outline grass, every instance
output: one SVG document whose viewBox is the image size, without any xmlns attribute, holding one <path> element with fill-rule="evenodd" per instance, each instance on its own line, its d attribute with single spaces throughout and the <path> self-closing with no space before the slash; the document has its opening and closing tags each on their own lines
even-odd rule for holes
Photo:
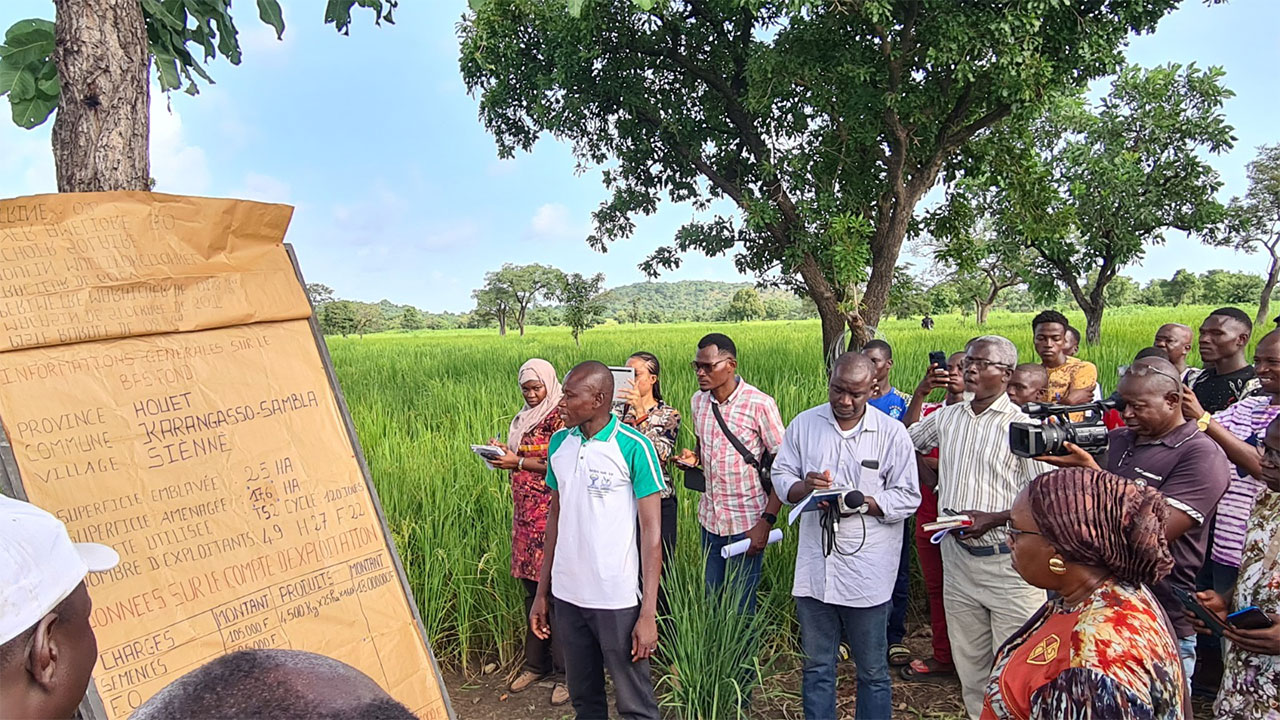
<svg viewBox="0 0 1280 720">
<path fill-rule="evenodd" d="M 669 402 L 686 414 L 696 384 L 689 366 L 699 337 L 711 330 L 727 333 L 738 344 L 741 376 L 775 397 L 785 420 L 827 399 L 817 321 L 603 327 L 586 332 L 578 349 L 564 328 L 532 328 L 526 337 L 498 337 L 495 331 L 442 331 L 328 339 L 332 356 L 436 657 L 445 665 L 473 673 L 494 659 L 506 666 L 518 661 L 524 626 L 522 591 L 510 574 L 511 491 L 507 474 L 487 470 L 467 445 L 503 435 L 521 401 L 515 379 L 518 367 L 531 356 L 548 359 L 562 375 L 575 363 L 589 358 L 620 365 L 633 351 L 651 350 L 663 361 L 662 386 Z M 679 547 L 669 586 L 676 626 L 675 641 L 664 648 L 667 669 L 655 676 L 662 702 L 689 717 L 733 716 L 747 689 L 735 682 L 741 675 L 734 649 L 757 632 L 764 639 L 760 671 L 768 678 L 771 660 L 795 651 L 797 634 L 790 591 L 795 551 L 795 533 L 768 550 L 762 580 L 759 618 L 745 623 L 703 598 L 695 493 L 680 490 Z M 957 351 L 974 335 L 1003 334 L 1018 343 L 1023 361 L 1036 361 L 1030 340 L 1029 314 L 996 313 L 983 328 L 957 316 L 938 317 L 935 331 L 921 331 L 917 321 L 888 321 L 879 329 L 895 350 L 892 383 L 910 393 L 922 373 L 930 350 Z M 1124 308 L 1107 312 L 1101 346 L 1083 346 L 1078 356 L 1096 363 L 1105 393 L 1115 388 L 1117 366 L 1129 363 L 1137 350 L 1150 344 L 1159 324 L 1180 321 L 1196 327 L 1211 307 Z M 918 584 L 913 593 L 913 620 L 922 620 L 925 596 Z M 693 440 L 686 417 L 678 447 L 692 447 Z"/>
</svg>

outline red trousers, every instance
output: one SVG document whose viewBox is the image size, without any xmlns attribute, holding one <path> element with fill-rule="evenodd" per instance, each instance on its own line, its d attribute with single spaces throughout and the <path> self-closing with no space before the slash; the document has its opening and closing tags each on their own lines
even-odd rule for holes
<svg viewBox="0 0 1280 720">
<path fill-rule="evenodd" d="M 931 534 L 921 529 L 924 524 L 936 521 L 938 516 L 937 497 L 933 490 L 922 486 L 921 491 L 922 500 L 916 514 L 916 527 L 915 538 L 918 556 L 928 597 L 932 634 L 933 657 L 936 662 L 948 666 L 953 665 L 943 601 L 943 572 L 940 547 L 929 542 Z"/>
</svg>

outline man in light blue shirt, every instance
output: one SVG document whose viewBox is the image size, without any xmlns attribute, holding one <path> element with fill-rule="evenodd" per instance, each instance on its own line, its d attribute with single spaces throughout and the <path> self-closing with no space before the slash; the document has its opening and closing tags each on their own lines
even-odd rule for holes
<svg viewBox="0 0 1280 720">
<path fill-rule="evenodd" d="M 903 540 L 903 523 L 918 508 L 920 497 L 914 447 L 903 424 L 867 406 L 875 380 L 875 366 L 864 354 L 846 353 L 837 360 L 829 384 L 829 403 L 802 412 L 789 425 L 772 470 L 777 493 L 789 504 L 796 504 L 815 490 L 857 490 L 865 494 L 866 512 L 839 518 L 838 524 L 824 529 L 823 512 L 807 512 L 802 515 L 793 587 L 805 658 L 802 689 L 805 718 L 836 718 L 836 679 L 837 648 L 842 637 L 852 649 L 858 676 L 856 718 L 888 718 L 892 710 L 886 634 L 891 597 Z"/>
</svg>

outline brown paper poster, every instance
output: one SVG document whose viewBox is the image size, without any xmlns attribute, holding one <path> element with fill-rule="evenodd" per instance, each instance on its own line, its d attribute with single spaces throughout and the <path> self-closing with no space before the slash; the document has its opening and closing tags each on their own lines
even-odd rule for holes
<svg viewBox="0 0 1280 720">
<path fill-rule="evenodd" d="M 162 263 L 118 287 L 167 287 L 180 304 L 202 282 L 220 307 L 161 306 L 177 310 L 157 316 L 170 326 L 231 325 L 202 330 L 79 342 L 0 352 L 0 413 L 27 498 L 65 521 L 74 541 L 108 543 L 123 559 L 116 571 L 88 577 L 100 653 L 92 682 L 108 718 L 122 718 L 174 679 L 220 655 L 243 648 L 294 648 L 325 654 L 358 667 L 422 718 L 447 718 L 449 713 L 434 666 L 405 593 L 385 532 L 308 321 L 300 319 L 230 325 L 241 318 L 297 314 L 296 278 L 280 240 L 288 217 L 287 208 L 234 202 L 126 194 L 99 196 L 97 207 L 132 218 L 175 207 L 203 224 L 178 228 L 203 237 L 202 245 L 162 234 L 143 233 L 158 246 L 185 247 L 211 264 L 189 273 Z M 92 282 L 75 289 L 25 297 L 80 298 L 82 308 L 148 307 L 139 296 L 118 295 L 114 307 Z M 0 222 L 0 270 L 16 262 L 10 225 Z M 60 217 L 79 195 L 39 197 L 46 211 Z M 47 318 L 39 331 L 52 337 L 72 326 Z M 0 221 L 12 216 L 14 200 L 0 204 Z M 285 312 L 264 304 L 271 297 L 291 307 Z M 255 224 L 271 223 L 272 238 Z"/>
</svg>

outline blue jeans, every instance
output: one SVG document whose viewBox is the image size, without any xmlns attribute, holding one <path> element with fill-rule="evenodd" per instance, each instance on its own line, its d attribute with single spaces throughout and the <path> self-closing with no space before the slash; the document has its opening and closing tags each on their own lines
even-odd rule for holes
<svg viewBox="0 0 1280 720">
<path fill-rule="evenodd" d="M 763 552 L 755 555 L 740 555 L 726 560 L 721 555 L 721 549 L 727 545 L 746 538 L 745 532 L 726 536 L 717 535 L 701 528 L 702 549 L 706 553 L 705 582 L 708 594 L 718 592 L 728 578 L 732 583 L 741 583 L 740 611 L 751 614 L 756 612 L 757 602 L 756 593 L 761 577 L 763 558 Z"/>
<path fill-rule="evenodd" d="M 1179 655 L 1184 675 L 1184 681 L 1189 692 L 1191 685 L 1191 679 L 1194 673 L 1196 661 L 1197 635 L 1193 635 L 1185 638 L 1180 638 L 1178 642 L 1179 648 Z"/>
<path fill-rule="evenodd" d="M 811 598 L 796 597 L 796 604 L 804 661 L 802 688 L 804 715 L 807 720 L 828 720 L 837 717 L 836 698 L 837 655 L 839 642 L 843 638 L 850 647 L 857 671 L 857 685 L 855 718 L 859 720 L 883 720 L 892 715 L 892 687 L 887 659 L 886 627 L 890 608 L 889 602 L 870 608 L 854 608 L 824 603 Z"/>
<path fill-rule="evenodd" d="M 914 527 L 911 521 L 903 522 L 904 537 L 895 584 L 891 599 L 891 607 L 888 619 L 887 639 L 889 645 L 901 644 L 906 635 L 906 619 L 910 598 L 911 549 L 914 545 Z"/>
</svg>

